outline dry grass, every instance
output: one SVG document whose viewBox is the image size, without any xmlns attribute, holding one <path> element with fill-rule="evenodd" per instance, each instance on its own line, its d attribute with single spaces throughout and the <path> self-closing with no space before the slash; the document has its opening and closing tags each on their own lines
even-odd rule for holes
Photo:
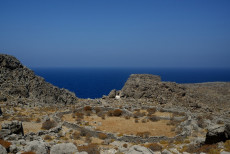
<svg viewBox="0 0 230 154">
<path fill-rule="evenodd" d="M 122 117 L 111 117 L 109 116 L 104 119 L 102 119 L 96 115 L 92 115 L 89 117 L 84 117 L 84 121 L 89 121 L 89 125 L 95 126 L 97 130 L 98 129 L 107 132 L 124 134 L 131 135 L 135 135 L 139 132 L 151 132 L 150 136 L 166 136 L 171 137 L 175 136 L 175 132 L 172 132 L 171 129 L 176 127 L 167 125 L 167 122 L 168 124 L 169 120 L 161 120 L 154 122 L 139 123 L 135 123 L 135 119 L 131 117 L 130 118 L 130 119 Z M 72 118 L 71 114 L 67 114 L 63 116 L 63 120 L 71 122 L 75 122 L 75 120 L 76 119 Z M 169 115 L 170 114 L 165 112 L 161 114 Z M 100 121 L 101 125 L 99 126 L 97 125 Z M 94 123 L 93 124 L 93 120 L 95 122 L 96 120 L 96 124 Z M 157 111 L 156 114 L 158 113 Z"/>
<path fill-rule="evenodd" d="M 104 133 L 99 133 L 98 135 L 99 139 L 102 139 L 103 140 L 107 138 L 107 135 Z"/>
<path fill-rule="evenodd" d="M 104 120 L 98 117 L 94 117 L 94 121 L 99 122 L 101 122 L 101 125 L 99 126 L 95 124 L 91 123 L 89 124 L 92 125 L 93 125 L 98 129 L 102 130 L 106 132 L 118 133 L 122 134 L 126 134 L 130 135 L 132 134 L 136 134 L 139 132 L 151 132 L 150 135 L 151 136 L 166 136 L 171 137 L 175 136 L 175 133 L 170 130 L 175 127 L 173 126 L 168 126 L 167 124 L 168 120 L 162 120 L 155 122 L 139 123 L 135 123 L 135 122 L 134 118 L 131 118 L 128 120 L 124 118 L 116 117 L 108 117 Z M 85 120 L 90 121 L 90 119 L 86 117 Z"/>
<path fill-rule="evenodd" d="M 224 144 L 225 148 L 225 152 L 226 151 L 230 152 L 230 140 L 227 140 Z"/>
<path fill-rule="evenodd" d="M 99 149 L 97 144 L 94 144 L 92 143 L 87 145 L 81 146 L 79 146 L 77 147 L 79 152 L 85 151 L 89 154 L 100 154 Z"/>
<path fill-rule="evenodd" d="M 23 125 L 24 133 L 26 134 L 30 132 L 32 132 L 36 133 L 41 130 L 42 124 L 40 123 L 28 122 L 24 122 L 22 123 Z"/>
</svg>

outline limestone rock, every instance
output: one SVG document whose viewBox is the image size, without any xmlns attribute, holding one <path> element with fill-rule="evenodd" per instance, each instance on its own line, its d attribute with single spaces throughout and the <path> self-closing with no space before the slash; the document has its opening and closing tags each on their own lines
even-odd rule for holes
<svg viewBox="0 0 230 154">
<path fill-rule="evenodd" d="M 220 126 L 218 125 L 210 126 L 208 129 L 208 131 L 206 135 L 205 143 L 208 144 L 219 143 L 217 142 L 225 141 L 229 139 L 230 139 L 230 127 L 229 127 L 230 125 L 228 124 Z"/>
<path fill-rule="evenodd" d="M 11 145 L 9 150 L 10 150 L 11 153 L 17 153 L 19 151 L 16 145 L 12 144 L 14 145 Z"/>
<path fill-rule="evenodd" d="M 225 151 L 221 151 L 223 152 L 220 152 L 220 154 L 230 154 L 230 152 Z"/>
<path fill-rule="evenodd" d="M 7 154 L 7 152 L 5 148 L 0 144 L 0 154 Z"/>
<path fill-rule="evenodd" d="M 116 154 L 117 152 L 118 151 L 114 149 L 111 149 L 107 150 L 102 150 L 101 149 L 100 154 Z"/>
<path fill-rule="evenodd" d="M 41 141 L 30 141 L 32 142 L 28 142 L 25 148 L 26 153 L 27 152 L 32 151 L 37 153 L 35 154 L 47 154 L 48 150 L 47 152 L 48 148 L 47 150 L 45 143 Z"/>
<path fill-rule="evenodd" d="M 162 154 L 173 154 L 171 152 L 165 149 L 162 151 Z"/>
<path fill-rule="evenodd" d="M 66 154 L 70 154 L 78 152 L 77 147 L 72 143 L 60 143 L 62 144 L 57 144 L 51 147 L 51 149 L 50 154 L 61 154 L 65 153 Z"/>
<path fill-rule="evenodd" d="M 24 135 L 23 126 L 22 127 L 22 122 L 20 122 L 16 120 L 14 121 L 9 122 L 5 123 L 2 123 L 2 130 L 1 128 L 0 133 L 2 137 L 6 137 L 7 135 L 14 134 L 19 134 Z"/>
<path fill-rule="evenodd" d="M 153 154 L 155 153 L 151 150 L 145 147 L 137 145 L 133 145 L 135 146 L 132 146 L 126 154 Z"/>
</svg>

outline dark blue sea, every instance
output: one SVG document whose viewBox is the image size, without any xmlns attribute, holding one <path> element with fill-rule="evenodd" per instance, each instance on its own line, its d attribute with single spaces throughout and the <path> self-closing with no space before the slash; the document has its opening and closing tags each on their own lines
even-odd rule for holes
<svg viewBox="0 0 230 154">
<path fill-rule="evenodd" d="M 38 75 L 43 77 L 46 81 L 52 83 L 52 84 L 61 88 L 65 88 L 75 93 L 77 97 L 82 98 L 99 98 L 103 96 L 108 94 L 112 89 L 120 90 L 130 75 L 131 74 L 149 74 L 160 75 L 163 81 L 170 81 L 180 83 L 198 83 L 202 82 L 223 81 L 230 81 L 230 69 L 194 69 L 190 68 L 188 69 L 162 68 L 156 69 L 158 68 L 33 68 L 34 72 Z"/>
</svg>

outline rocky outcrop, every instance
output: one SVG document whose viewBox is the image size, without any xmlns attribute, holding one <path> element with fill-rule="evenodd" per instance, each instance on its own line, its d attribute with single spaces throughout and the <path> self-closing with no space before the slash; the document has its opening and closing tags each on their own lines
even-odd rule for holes
<svg viewBox="0 0 230 154">
<path fill-rule="evenodd" d="M 220 125 L 215 125 L 208 128 L 208 131 L 206 135 L 205 143 L 208 144 L 212 144 L 217 143 L 222 141 L 225 142 L 225 141 L 230 139 L 230 124 L 225 124 L 227 125 L 218 126 Z"/>
<path fill-rule="evenodd" d="M 133 145 L 135 146 L 132 146 L 126 154 L 153 154 L 155 153 L 151 150 L 145 147 L 137 145 Z"/>
<path fill-rule="evenodd" d="M 165 103 L 168 101 L 176 98 L 185 96 L 185 91 L 184 87 L 172 82 L 161 82 L 161 80 L 160 76 L 153 75 L 147 74 L 132 74 L 127 81 L 121 91 L 121 92 L 120 96 L 124 98 L 132 98 L 136 99 L 147 98 L 151 98 L 160 103 Z"/>
<path fill-rule="evenodd" d="M 17 134 L 24 135 L 23 126 L 22 127 L 22 122 L 16 121 L 12 121 L 7 123 L 2 123 L 1 127 L 3 128 L 0 130 L 0 137 L 3 138 L 9 135 L 13 134 Z"/>
<path fill-rule="evenodd" d="M 0 144 L 0 154 L 7 154 L 7 152 L 5 148 Z"/>
<path fill-rule="evenodd" d="M 67 154 L 70 154 L 78 152 L 77 147 L 72 143 L 60 143 L 62 144 L 57 144 L 52 147 L 50 153 L 51 154 L 65 154 L 63 153 Z"/>
<path fill-rule="evenodd" d="M 33 71 L 22 65 L 15 57 L 7 55 L 1 54 L 0 55 L 0 97 L 8 99 L 13 99 L 23 104 L 27 103 L 42 104 L 40 103 L 57 104 L 59 103 L 64 104 L 69 104 L 77 101 L 77 98 L 74 93 L 71 92 L 65 89 L 60 89 L 47 82 L 41 77 L 35 75 Z"/>
<path fill-rule="evenodd" d="M 45 142 L 39 141 L 30 141 L 32 142 L 28 142 L 25 148 L 26 153 L 27 152 L 31 152 L 30 151 L 36 152 L 36 154 L 47 154 L 48 152 L 48 150 L 46 146 Z"/>
</svg>

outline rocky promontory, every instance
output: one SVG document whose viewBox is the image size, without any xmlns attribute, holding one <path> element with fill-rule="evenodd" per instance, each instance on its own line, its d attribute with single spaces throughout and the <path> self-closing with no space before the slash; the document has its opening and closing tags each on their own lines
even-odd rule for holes
<svg viewBox="0 0 230 154">
<path fill-rule="evenodd" d="M 8 55 L 0 54 L 0 100 L 6 101 L 7 100 L 15 101 L 15 103 L 23 104 L 27 103 L 32 105 L 47 104 L 72 104 L 76 102 L 77 98 L 74 93 L 71 92 L 65 89 L 60 89 L 57 87 L 45 81 L 44 78 L 37 76 L 33 71 L 26 67 L 22 65 L 20 61 L 18 61 L 15 57 Z"/>
</svg>

